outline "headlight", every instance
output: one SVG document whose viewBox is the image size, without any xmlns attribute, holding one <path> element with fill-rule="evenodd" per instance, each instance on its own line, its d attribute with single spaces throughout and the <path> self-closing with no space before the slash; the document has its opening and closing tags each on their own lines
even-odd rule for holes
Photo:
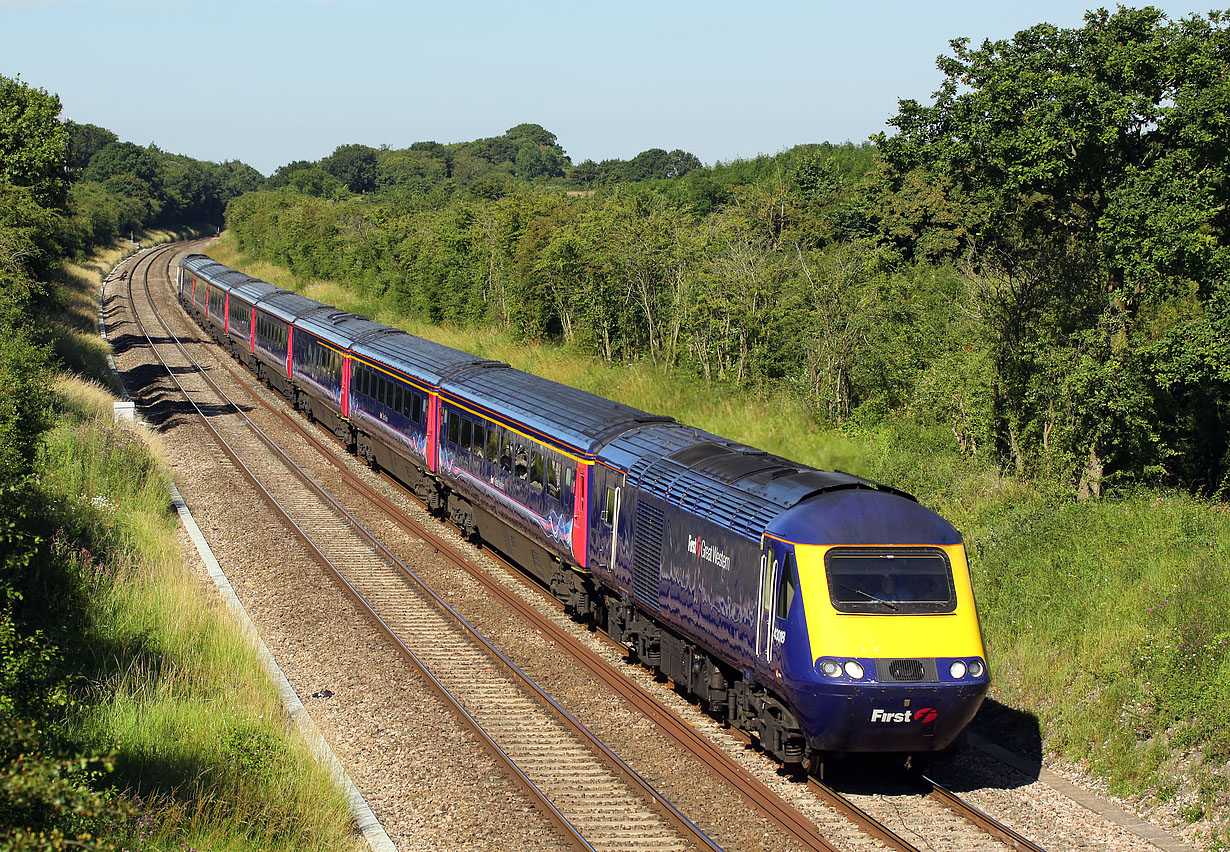
<svg viewBox="0 0 1230 852">
<path fill-rule="evenodd" d="M 982 677 L 985 671 L 985 667 L 981 660 L 974 659 L 976 660 L 971 661 L 969 665 L 969 673 L 972 677 L 977 678 Z"/>
<path fill-rule="evenodd" d="M 821 662 L 820 667 L 821 673 L 828 677 L 833 678 L 840 676 L 842 669 L 836 661 L 830 659 L 826 659 Z"/>
<path fill-rule="evenodd" d="M 950 666 L 950 673 L 953 679 L 959 679 L 964 678 L 967 672 L 967 667 L 965 662 L 960 660 L 954 660 Z"/>
<path fill-rule="evenodd" d="M 851 660 L 846 662 L 844 666 L 845 673 L 850 677 L 856 680 L 864 678 L 864 668 L 856 661 Z"/>
</svg>

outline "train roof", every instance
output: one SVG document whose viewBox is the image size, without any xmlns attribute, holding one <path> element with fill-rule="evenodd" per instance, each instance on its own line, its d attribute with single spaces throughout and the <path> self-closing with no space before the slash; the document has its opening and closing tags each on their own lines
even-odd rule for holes
<svg viewBox="0 0 1230 852">
<path fill-rule="evenodd" d="M 819 495 L 842 491 L 859 491 L 880 495 L 892 495 L 894 500 L 917 505 L 911 496 L 866 479 L 842 472 L 824 471 L 682 424 L 657 424 L 631 430 L 613 439 L 600 455 L 601 460 L 624 471 L 628 485 L 755 541 L 767 532 L 800 543 L 814 543 L 818 521 L 815 510 L 790 514 L 790 510 Z M 921 512 L 938 518 L 927 510 L 919 506 Z"/>
<path fill-rule="evenodd" d="M 235 270 L 204 255 L 196 254 L 189 254 L 180 261 L 180 267 L 188 269 L 223 290 L 228 292 L 236 288 L 255 283 L 260 284 L 275 290 L 279 289 L 239 271 Z"/>
<path fill-rule="evenodd" d="M 486 413 L 522 425 L 542 437 L 566 445 L 586 455 L 593 455 L 614 436 L 643 424 L 654 422 L 671 422 L 671 418 L 654 414 L 494 362 L 461 372 L 441 383 L 441 390 L 484 408 Z"/>
<path fill-rule="evenodd" d="M 297 322 L 303 317 L 317 311 L 334 312 L 339 309 L 288 291 L 278 291 L 260 299 L 257 305 L 259 309 L 287 322 Z"/>
<path fill-rule="evenodd" d="M 253 279 L 232 287 L 230 293 L 232 297 L 238 297 L 250 304 L 256 304 L 262 299 L 276 293 L 285 292 L 280 288 L 258 279 Z"/>
<path fill-rule="evenodd" d="M 322 339 L 340 349 L 348 349 L 361 340 L 365 340 L 384 335 L 396 334 L 397 330 L 387 327 L 364 316 L 334 308 L 328 312 L 312 312 L 296 320 L 296 326 Z"/>
<path fill-rule="evenodd" d="M 390 334 L 365 338 L 356 342 L 352 348 L 354 354 L 369 361 L 378 362 L 404 373 L 433 388 L 438 387 L 443 378 L 460 370 L 487 363 L 499 364 L 466 352 L 395 329 L 389 328 Z"/>
<path fill-rule="evenodd" d="M 285 292 L 281 288 L 228 267 L 205 255 L 197 254 L 190 254 L 181 259 L 180 266 L 193 272 L 226 292 L 239 297 L 250 304 L 255 304 L 263 298 L 275 293 Z"/>
<path fill-rule="evenodd" d="M 962 542 L 962 535 L 950 523 L 903 492 L 881 486 L 877 488 L 835 488 L 814 493 L 776 517 L 765 530 L 770 534 L 791 543 L 820 545 L 929 545 L 954 545 Z"/>
<path fill-rule="evenodd" d="M 950 544 L 962 541 L 956 529 L 907 494 L 852 474 L 819 470 L 657 415 L 401 331 L 270 285 L 197 253 L 182 258 L 180 265 L 253 302 L 261 308 L 363 358 L 390 367 L 498 419 L 521 426 L 545 440 L 570 447 L 624 473 L 628 485 L 755 541 L 768 534 L 802 544 Z"/>
</svg>

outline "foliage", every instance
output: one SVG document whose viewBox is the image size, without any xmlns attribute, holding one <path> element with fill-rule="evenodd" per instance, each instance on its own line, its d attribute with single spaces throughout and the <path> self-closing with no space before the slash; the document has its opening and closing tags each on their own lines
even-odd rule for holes
<svg viewBox="0 0 1230 852">
<path fill-rule="evenodd" d="M 1083 29 L 1064 30 L 1044 23 L 974 50 L 961 38 L 938 64 L 945 77 L 930 106 L 904 100 L 891 122 L 900 133 L 876 139 L 884 159 L 871 214 L 881 238 L 907 256 L 962 258 L 979 286 L 979 304 L 992 329 L 995 398 L 992 422 L 998 460 L 1022 472 L 1044 461 L 1077 477 L 1081 494 L 1095 494 L 1115 477 L 1155 480 L 1168 473 L 1188 485 L 1217 491 L 1230 475 L 1223 444 L 1208 448 L 1201 434 L 1226 432 L 1227 384 L 1207 356 L 1175 350 L 1171 329 L 1155 322 L 1159 315 L 1195 308 L 1204 341 L 1230 336 L 1224 313 L 1230 252 L 1225 240 L 1230 192 L 1229 134 L 1223 117 L 1230 102 L 1230 20 L 1217 13 L 1170 22 L 1157 9 L 1089 12 Z"/>
<path fill-rule="evenodd" d="M 77 171 L 83 170 L 100 150 L 110 144 L 119 141 L 116 134 L 104 128 L 90 124 L 83 124 L 68 120 L 63 123 L 68 135 L 68 164 L 70 169 Z"/>
<path fill-rule="evenodd" d="M 351 834 L 345 803 L 305 749 L 286 746 L 288 733 L 262 669 L 243 636 L 220 627 L 192 577 L 168 571 L 175 546 L 166 509 L 167 477 L 137 433 L 106 422 L 56 425 L 56 415 L 71 417 L 72 406 L 56 399 L 49 318 L 64 309 L 46 285 L 66 254 L 112 240 L 120 230 L 219 214 L 224 198 L 256 188 L 264 179 L 241 163 L 207 164 L 118 141 L 101 127 L 59 124 L 57 98 L 0 77 L 0 456 L 0 850 L 114 849 L 117 845 L 182 849 L 198 837 L 268 849 L 339 848 Z M 183 744 L 184 755 L 161 772 L 131 771 L 149 735 Z M 218 721 L 213 702 L 223 691 L 233 696 L 231 715 Z M 200 738 L 184 738 L 185 707 L 199 720 Z M 94 305 L 92 282 L 71 301 Z M 121 709 L 130 713 L 130 727 L 111 723 Z M 89 309 L 74 324 L 90 327 L 95 313 Z M 132 691 L 117 688 L 121 666 Z M 257 684 L 236 697 L 235 684 Z M 176 612 L 158 611 L 170 599 Z"/>
<path fill-rule="evenodd" d="M 351 193 L 361 193 L 374 190 L 377 184 L 377 153 L 375 149 L 361 145 L 342 145 L 335 149 L 334 153 L 320 162 L 321 168 L 346 186 Z"/>
<path fill-rule="evenodd" d="M 68 135 L 64 127 L 56 120 L 60 110 L 59 98 L 41 89 L 35 89 L 18 79 L 0 78 L 0 174 L 12 185 L 29 189 L 35 202 L 43 207 L 54 208 L 62 203 L 67 185 L 62 167 L 67 155 Z"/>
</svg>

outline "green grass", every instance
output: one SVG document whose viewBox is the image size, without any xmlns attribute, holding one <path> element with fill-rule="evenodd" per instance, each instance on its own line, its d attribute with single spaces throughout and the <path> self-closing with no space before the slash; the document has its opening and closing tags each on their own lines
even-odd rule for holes
<svg viewBox="0 0 1230 852">
<path fill-rule="evenodd" d="M 224 238 L 210 256 L 274 283 L 455 347 L 695 425 L 821 468 L 848 470 L 908 490 L 965 533 L 993 675 L 992 697 L 1027 719 L 1036 718 L 1048 750 L 1103 776 L 1116 793 L 1155 802 L 1180 799 L 1184 818 L 1200 825 L 1206 847 L 1224 848 L 1230 814 L 1230 507 L 1182 494 L 1144 489 L 1102 501 L 1078 502 L 1064 485 L 1004 476 L 982 460 L 961 455 L 945 428 L 916 424 L 904 414 L 873 428 L 838 430 L 821 426 L 805 404 L 785 392 L 734 391 L 646 364 L 611 365 L 556 347 L 515 341 L 498 329 L 438 328 L 394 315 L 334 282 L 299 282 L 266 264 L 245 262 Z"/>
<path fill-rule="evenodd" d="M 290 722 L 252 644 L 213 592 L 185 565 L 176 537 L 177 519 L 170 507 L 168 473 L 155 437 L 141 428 L 111 423 L 113 393 L 95 377 L 106 352 L 88 341 L 86 312 L 96 310 L 90 278 L 98 269 L 84 269 L 67 276 L 56 299 L 62 310 L 53 316 L 58 351 L 78 353 L 75 362 L 89 378 L 65 372 L 56 385 L 58 423 L 47 436 L 40 458 L 40 484 L 49 513 L 51 567 L 42 590 L 59 622 L 53 625 L 75 682 L 61 725 L 65 734 L 87 751 L 114 755 L 114 769 L 99 781 L 119 795 L 136 798 L 140 809 L 131 819 L 88 827 L 124 848 L 179 850 L 349 850 L 358 848 L 347 803 Z"/>
</svg>

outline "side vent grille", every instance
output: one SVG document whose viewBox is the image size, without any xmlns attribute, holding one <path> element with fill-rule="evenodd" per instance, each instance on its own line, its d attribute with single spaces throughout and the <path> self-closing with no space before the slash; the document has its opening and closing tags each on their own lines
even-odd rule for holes
<svg viewBox="0 0 1230 852">
<path fill-rule="evenodd" d="M 659 587 L 664 524 L 664 515 L 661 510 L 641 499 L 637 506 L 635 543 L 633 553 L 633 592 L 635 597 L 644 604 L 656 611 L 659 606 Z"/>
</svg>

